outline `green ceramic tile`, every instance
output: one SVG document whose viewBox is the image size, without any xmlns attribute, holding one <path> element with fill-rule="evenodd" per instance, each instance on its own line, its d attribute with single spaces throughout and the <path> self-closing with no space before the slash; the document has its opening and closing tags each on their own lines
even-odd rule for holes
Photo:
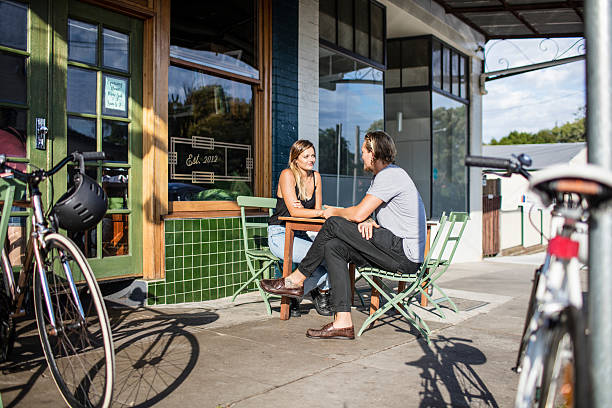
<svg viewBox="0 0 612 408">
<path fill-rule="evenodd" d="M 166 304 L 175 304 L 176 302 L 176 296 L 174 295 L 168 295 L 170 296 L 166 296 Z"/>
<path fill-rule="evenodd" d="M 173 220 L 167 220 L 165 223 L 165 231 L 168 232 L 174 232 L 175 225 L 175 221 Z"/>
<path fill-rule="evenodd" d="M 175 233 L 170 232 L 165 234 L 165 244 L 168 245 L 173 245 L 175 242 Z"/>
<path fill-rule="evenodd" d="M 193 277 L 194 279 L 198 279 L 202 277 L 202 266 L 197 266 L 193 268 Z"/>
<path fill-rule="evenodd" d="M 185 295 L 184 301 L 188 303 L 194 301 L 193 293 L 191 292 L 187 293 Z"/>
<path fill-rule="evenodd" d="M 184 282 L 184 289 L 185 293 L 192 292 L 193 288 L 193 282 L 194 281 L 188 280 Z"/>
<path fill-rule="evenodd" d="M 201 232 L 198 230 L 193 232 L 193 243 L 200 243 L 201 241 Z"/>
<path fill-rule="evenodd" d="M 185 293 L 184 292 L 184 281 L 179 281 L 175 282 L 175 294 Z"/>
<path fill-rule="evenodd" d="M 193 284 L 193 289 L 194 291 L 201 290 L 202 286 L 202 280 L 200 279 L 194 279 Z"/>
<path fill-rule="evenodd" d="M 156 284 L 156 295 L 158 298 L 162 298 L 165 297 L 165 283 L 161 282 L 163 283 Z"/>
<path fill-rule="evenodd" d="M 184 280 L 189 280 L 193 278 L 193 268 L 185 268 L 184 273 Z"/>
<path fill-rule="evenodd" d="M 191 256 L 185 256 L 184 258 L 183 267 L 186 268 L 191 268 L 193 264 L 193 257 Z"/>
<path fill-rule="evenodd" d="M 177 232 L 182 232 L 183 230 L 183 220 L 177 219 L 179 220 L 174 220 L 174 231 Z"/>
<path fill-rule="evenodd" d="M 175 258 L 175 269 L 182 269 L 183 267 L 183 257 L 179 257 Z"/>
<path fill-rule="evenodd" d="M 194 296 L 193 300 L 194 302 L 198 302 L 202 300 L 202 291 L 195 291 L 193 294 Z"/>
<path fill-rule="evenodd" d="M 174 290 L 174 282 L 170 282 L 172 283 L 166 283 L 165 286 L 166 290 L 165 288 L 166 297 L 173 295 L 174 295 L 175 291 Z"/>
<path fill-rule="evenodd" d="M 183 242 L 186 244 L 191 244 L 193 241 L 193 232 L 189 231 L 185 231 L 183 234 Z"/>
<path fill-rule="evenodd" d="M 168 259 L 167 257 L 166 262 L 166 271 L 169 271 L 174 269 L 175 267 L 175 259 L 172 258 Z"/>
<path fill-rule="evenodd" d="M 165 257 L 167 258 L 171 258 L 175 256 L 174 253 L 174 246 L 172 245 L 166 245 L 165 248 Z"/>
<path fill-rule="evenodd" d="M 175 244 L 183 244 L 184 242 L 184 232 L 182 231 L 178 231 L 180 232 L 175 232 L 174 235 Z"/>
<path fill-rule="evenodd" d="M 166 279 L 165 277 L 166 282 L 174 282 L 175 280 L 175 271 L 173 270 L 167 270 L 166 273 Z"/>
<path fill-rule="evenodd" d="M 183 293 L 176 295 L 176 299 L 175 303 L 184 303 L 185 301 L 185 294 Z"/>
<path fill-rule="evenodd" d="M 209 277 L 210 275 L 210 266 L 206 264 L 205 263 L 202 267 L 201 272 L 201 276 L 204 277 Z"/>
<path fill-rule="evenodd" d="M 202 247 L 200 243 L 194 243 L 193 246 L 193 254 L 196 255 L 200 255 L 202 252 Z"/>
<path fill-rule="evenodd" d="M 156 299 L 154 298 L 149 297 L 148 299 L 147 297 L 147 304 L 148 306 L 152 306 L 156 304 Z"/>
<path fill-rule="evenodd" d="M 218 278 L 216 277 L 211 277 L 210 280 L 209 287 L 212 288 L 216 288 L 218 285 Z"/>
<path fill-rule="evenodd" d="M 207 288 L 206 290 L 202 290 L 202 298 L 201 296 L 202 301 L 210 300 L 210 292 Z"/>
<path fill-rule="evenodd" d="M 209 260 L 209 264 L 211 265 L 215 265 L 218 264 L 218 254 L 214 253 L 213 252 L 210 256 Z"/>
</svg>

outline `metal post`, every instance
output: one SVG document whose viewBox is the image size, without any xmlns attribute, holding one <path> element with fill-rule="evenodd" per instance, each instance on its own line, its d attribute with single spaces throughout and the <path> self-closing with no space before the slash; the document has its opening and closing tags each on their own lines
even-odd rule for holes
<svg viewBox="0 0 612 408">
<path fill-rule="evenodd" d="M 612 407 L 612 321 L 610 317 L 612 313 L 612 208 L 609 206 L 591 215 L 589 242 L 589 311 L 588 322 L 590 333 L 588 340 L 590 376 L 592 387 L 593 406 L 599 408 Z M 588 158 L 589 162 L 600 165 L 608 169 L 612 169 L 612 152 L 611 148 L 612 126 L 612 56 L 610 46 L 612 39 L 612 6 L 609 0 L 587 0 L 584 5 L 585 17 L 585 34 L 587 45 L 587 116 Z"/>
<path fill-rule="evenodd" d="M 356 178 L 358 162 L 358 159 L 360 151 L 360 146 L 359 142 L 360 136 L 360 126 L 356 126 L 355 137 L 355 148 L 353 174 L 353 179 L 352 202 L 351 206 L 356 204 Z"/>
<path fill-rule="evenodd" d="M 341 149 L 341 139 L 342 129 L 342 125 L 341 123 L 336 125 L 337 133 L 337 168 L 336 191 L 336 206 L 339 206 L 339 193 L 340 185 L 339 187 L 340 181 L 340 171 Z"/>
</svg>

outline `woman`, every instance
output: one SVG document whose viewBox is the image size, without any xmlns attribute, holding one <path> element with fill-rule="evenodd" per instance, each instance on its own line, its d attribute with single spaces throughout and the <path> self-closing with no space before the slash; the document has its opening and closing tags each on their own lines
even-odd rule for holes
<svg viewBox="0 0 612 408">
<path fill-rule="evenodd" d="M 284 222 L 278 217 L 289 216 L 307 218 L 323 217 L 322 202 L 321 175 L 313 169 L 316 159 L 314 145 L 308 140 L 297 140 L 290 148 L 289 167 L 281 172 L 277 190 L 277 204 L 274 214 L 270 217 L 268 225 L 268 239 L 271 252 L 282 260 L 284 255 L 285 235 Z M 332 314 L 329 301 L 329 285 L 326 267 L 322 264 L 304 283 L 304 294 L 311 293 L 317 312 L 322 315 L 328 316 Z M 293 248 L 293 262 L 298 263 L 302 261 L 312 243 L 307 234 L 296 230 Z M 292 317 L 300 317 L 299 300 L 291 299 L 290 313 Z"/>
</svg>

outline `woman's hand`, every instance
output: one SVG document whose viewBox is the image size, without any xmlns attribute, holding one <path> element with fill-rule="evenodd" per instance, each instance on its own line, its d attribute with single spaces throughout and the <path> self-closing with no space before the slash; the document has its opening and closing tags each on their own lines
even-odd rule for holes
<svg viewBox="0 0 612 408">
<path fill-rule="evenodd" d="M 370 218 L 370 219 L 358 224 L 358 228 L 359 232 L 363 235 L 361 236 L 367 240 L 368 240 L 372 237 L 373 229 L 374 228 L 380 228 L 380 226 L 374 220 Z"/>
<path fill-rule="evenodd" d="M 294 200 L 292 204 L 294 208 L 303 208 L 303 206 L 300 200 Z"/>
</svg>

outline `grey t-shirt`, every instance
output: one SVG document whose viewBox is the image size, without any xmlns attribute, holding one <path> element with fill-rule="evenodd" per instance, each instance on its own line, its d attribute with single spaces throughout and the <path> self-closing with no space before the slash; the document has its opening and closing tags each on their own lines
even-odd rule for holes
<svg viewBox="0 0 612 408">
<path fill-rule="evenodd" d="M 414 183 L 406 171 L 394 164 L 390 164 L 372 178 L 370 187 L 366 193 L 378 198 L 384 202 L 375 211 L 375 218 L 379 225 L 389 230 L 395 235 L 403 239 L 403 248 L 408 260 L 422 264 L 426 238 L 426 216 L 424 206 L 419 193 Z"/>
</svg>

